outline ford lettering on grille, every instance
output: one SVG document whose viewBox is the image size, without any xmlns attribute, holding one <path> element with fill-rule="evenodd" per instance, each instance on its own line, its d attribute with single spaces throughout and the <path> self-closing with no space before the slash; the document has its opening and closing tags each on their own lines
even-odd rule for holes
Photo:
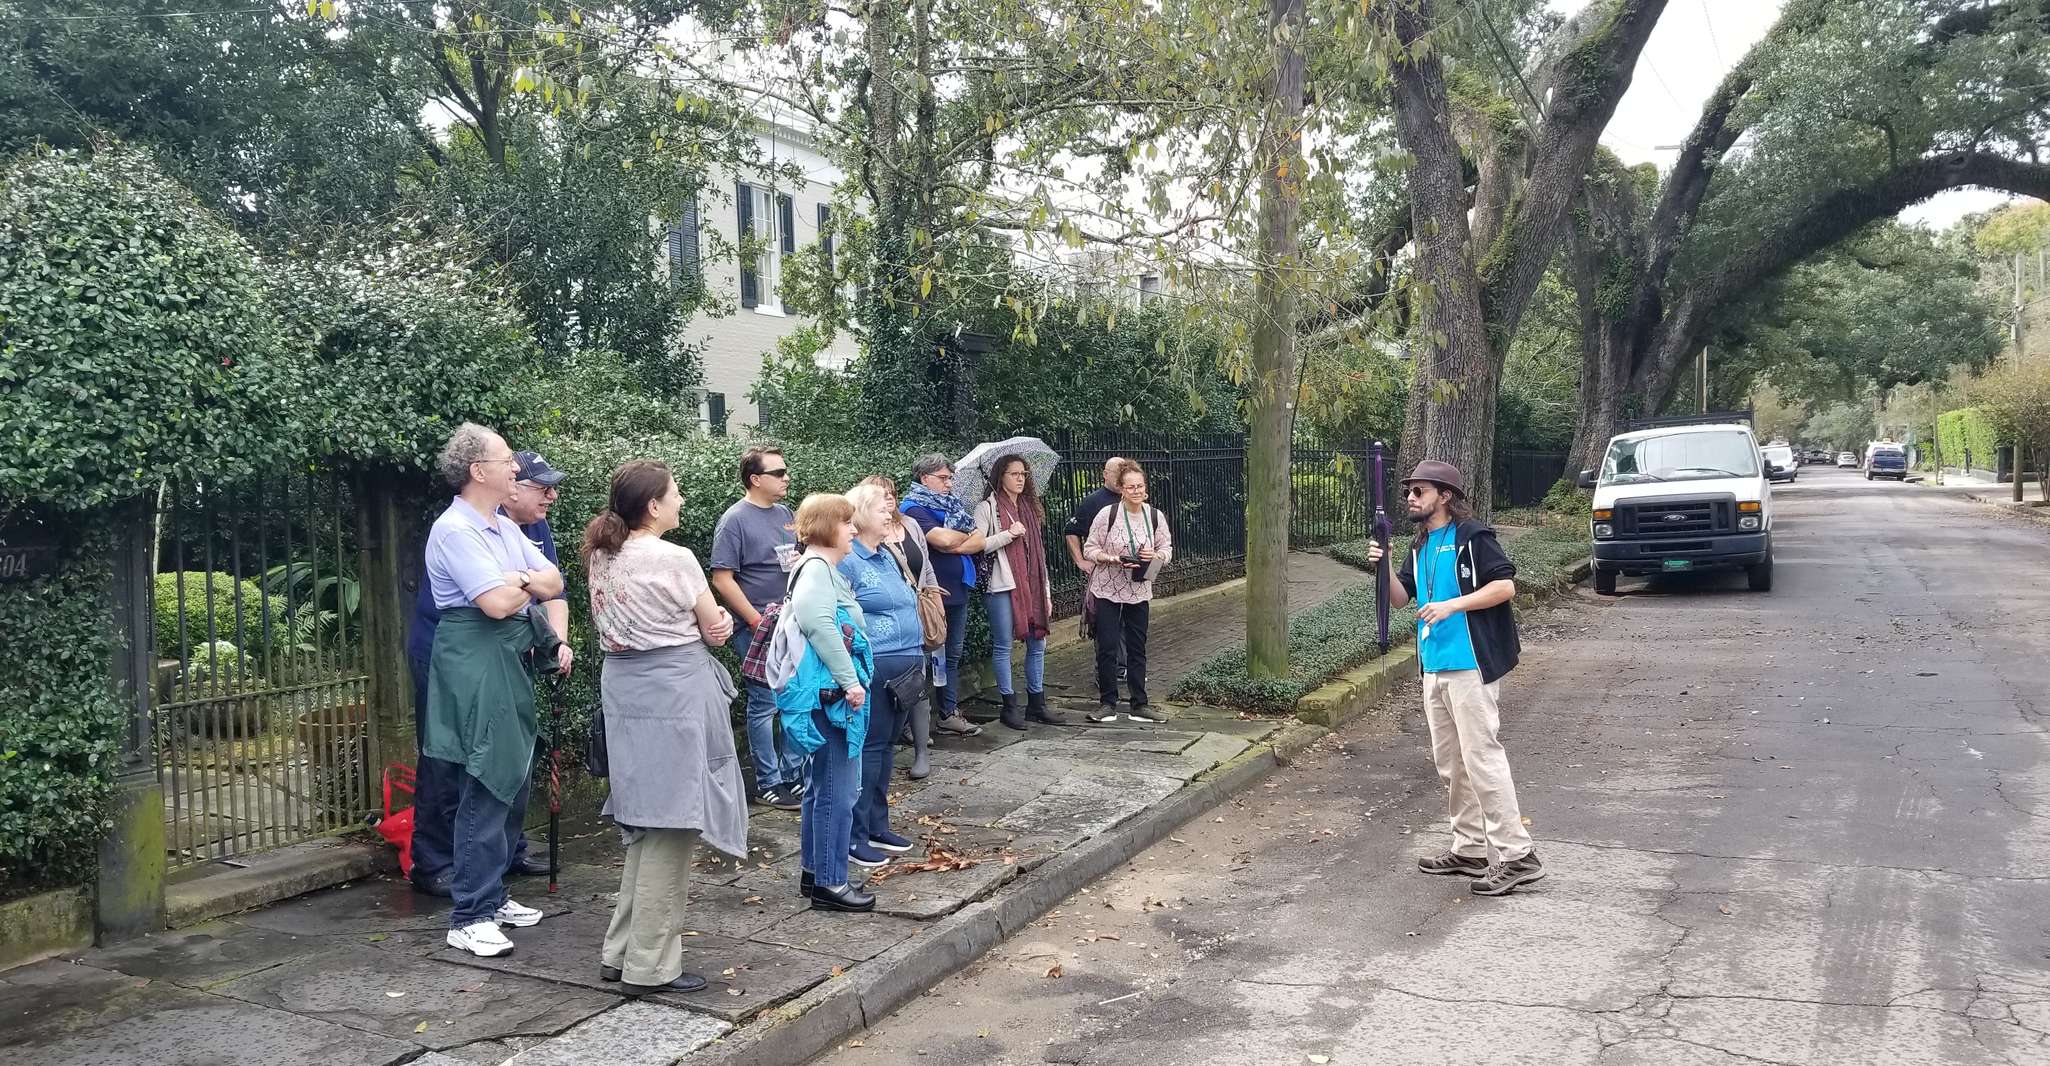
<svg viewBox="0 0 2050 1066">
<path fill-rule="evenodd" d="M 1685 514 L 1677 513 L 1668 513 L 1663 516 L 1663 521 L 1670 522 L 1683 522 L 1688 520 L 1690 516 Z"/>
</svg>

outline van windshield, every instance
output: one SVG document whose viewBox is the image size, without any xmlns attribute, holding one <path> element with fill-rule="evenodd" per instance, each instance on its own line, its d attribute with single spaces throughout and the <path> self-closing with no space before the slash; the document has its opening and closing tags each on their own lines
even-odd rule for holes
<svg viewBox="0 0 2050 1066">
<path fill-rule="evenodd" d="M 1604 461 L 1599 481 L 1601 485 L 1712 478 L 1752 478 L 1758 475 L 1758 451 L 1747 433 L 1726 430 L 1707 430 L 1612 442 Z"/>
</svg>

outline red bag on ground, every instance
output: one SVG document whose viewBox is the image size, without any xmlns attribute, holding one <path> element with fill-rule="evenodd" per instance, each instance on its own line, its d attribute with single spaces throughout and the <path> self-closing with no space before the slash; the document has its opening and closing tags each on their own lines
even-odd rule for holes
<svg viewBox="0 0 2050 1066">
<path fill-rule="evenodd" d="M 414 827 L 414 811 L 410 800 L 415 792 L 415 770 L 404 764 L 392 764 L 382 774 L 383 814 L 375 825 L 376 832 L 398 849 L 399 865 L 403 875 L 410 876 L 412 865 L 411 846 Z M 393 811 L 394 792 L 402 793 L 407 799 L 407 805 L 403 810 Z"/>
</svg>

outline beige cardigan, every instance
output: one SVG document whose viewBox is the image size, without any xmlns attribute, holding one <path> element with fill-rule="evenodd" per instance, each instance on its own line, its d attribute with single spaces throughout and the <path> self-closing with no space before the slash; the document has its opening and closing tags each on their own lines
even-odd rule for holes
<svg viewBox="0 0 2050 1066">
<path fill-rule="evenodd" d="M 988 569 L 987 591 L 991 593 L 1013 591 L 1016 587 L 1016 580 L 1011 570 L 1005 550 L 1016 538 L 1006 529 L 1001 528 L 994 496 L 983 500 L 974 511 L 976 527 L 984 534 L 987 555 L 978 556 L 977 565 Z M 1047 611 L 1051 617 L 1051 580 L 1043 574 L 1041 583 L 1048 591 Z"/>
</svg>

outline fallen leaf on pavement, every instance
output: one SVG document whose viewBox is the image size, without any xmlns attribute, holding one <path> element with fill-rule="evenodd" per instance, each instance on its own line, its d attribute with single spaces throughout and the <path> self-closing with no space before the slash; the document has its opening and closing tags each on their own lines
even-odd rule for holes
<svg viewBox="0 0 2050 1066">
<path fill-rule="evenodd" d="M 375 943 L 384 941 L 389 938 L 389 934 L 383 933 L 377 933 L 367 937 L 367 942 Z"/>
<path fill-rule="evenodd" d="M 763 898 L 759 894 L 743 898 L 743 904 L 758 904 L 762 902 Z"/>
<path fill-rule="evenodd" d="M 1309 1062 L 1313 1064 L 1326 1064 L 1330 1062 L 1329 1056 L 1318 1054 L 1311 1054 L 1307 1056 Z"/>
<path fill-rule="evenodd" d="M 721 972 L 721 977 L 732 977 L 736 975 L 736 969 L 730 966 Z"/>
<path fill-rule="evenodd" d="M 829 972 L 829 976 L 833 978 L 838 978 L 844 976 L 845 971 L 843 967 L 839 966 L 833 966 Z"/>
<path fill-rule="evenodd" d="M 425 1021 L 421 1021 L 416 1027 L 414 1031 L 416 1034 L 421 1033 L 425 1033 L 429 1027 L 429 1023 Z"/>
<path fill-rule="evenodd" d="M 406 993 L 402 991 L 388 991 L 384 994 L 389 998 L 400 998 L 406 995 Z"/>
<path fill-rule="evenodd" d="M 1718 905 L 1719 912 L 1725 915 L 1729 915 L 1733 912 L 1730 907 L 1726 902 Z"/>
<path fill-rule="evenodd" d="M 738 997 L 745 995 L 745 991 L 737 988 L 730 988 L 726 990 L 729 996 Z"/>
<path fill-rule="evenodd" d="M 1063 969 L 1061 965 L 1057 963 L 1050 967 L 1045 973 L 1045 977 L 1052 979 L 1063 977 Z"/>
</svg>

